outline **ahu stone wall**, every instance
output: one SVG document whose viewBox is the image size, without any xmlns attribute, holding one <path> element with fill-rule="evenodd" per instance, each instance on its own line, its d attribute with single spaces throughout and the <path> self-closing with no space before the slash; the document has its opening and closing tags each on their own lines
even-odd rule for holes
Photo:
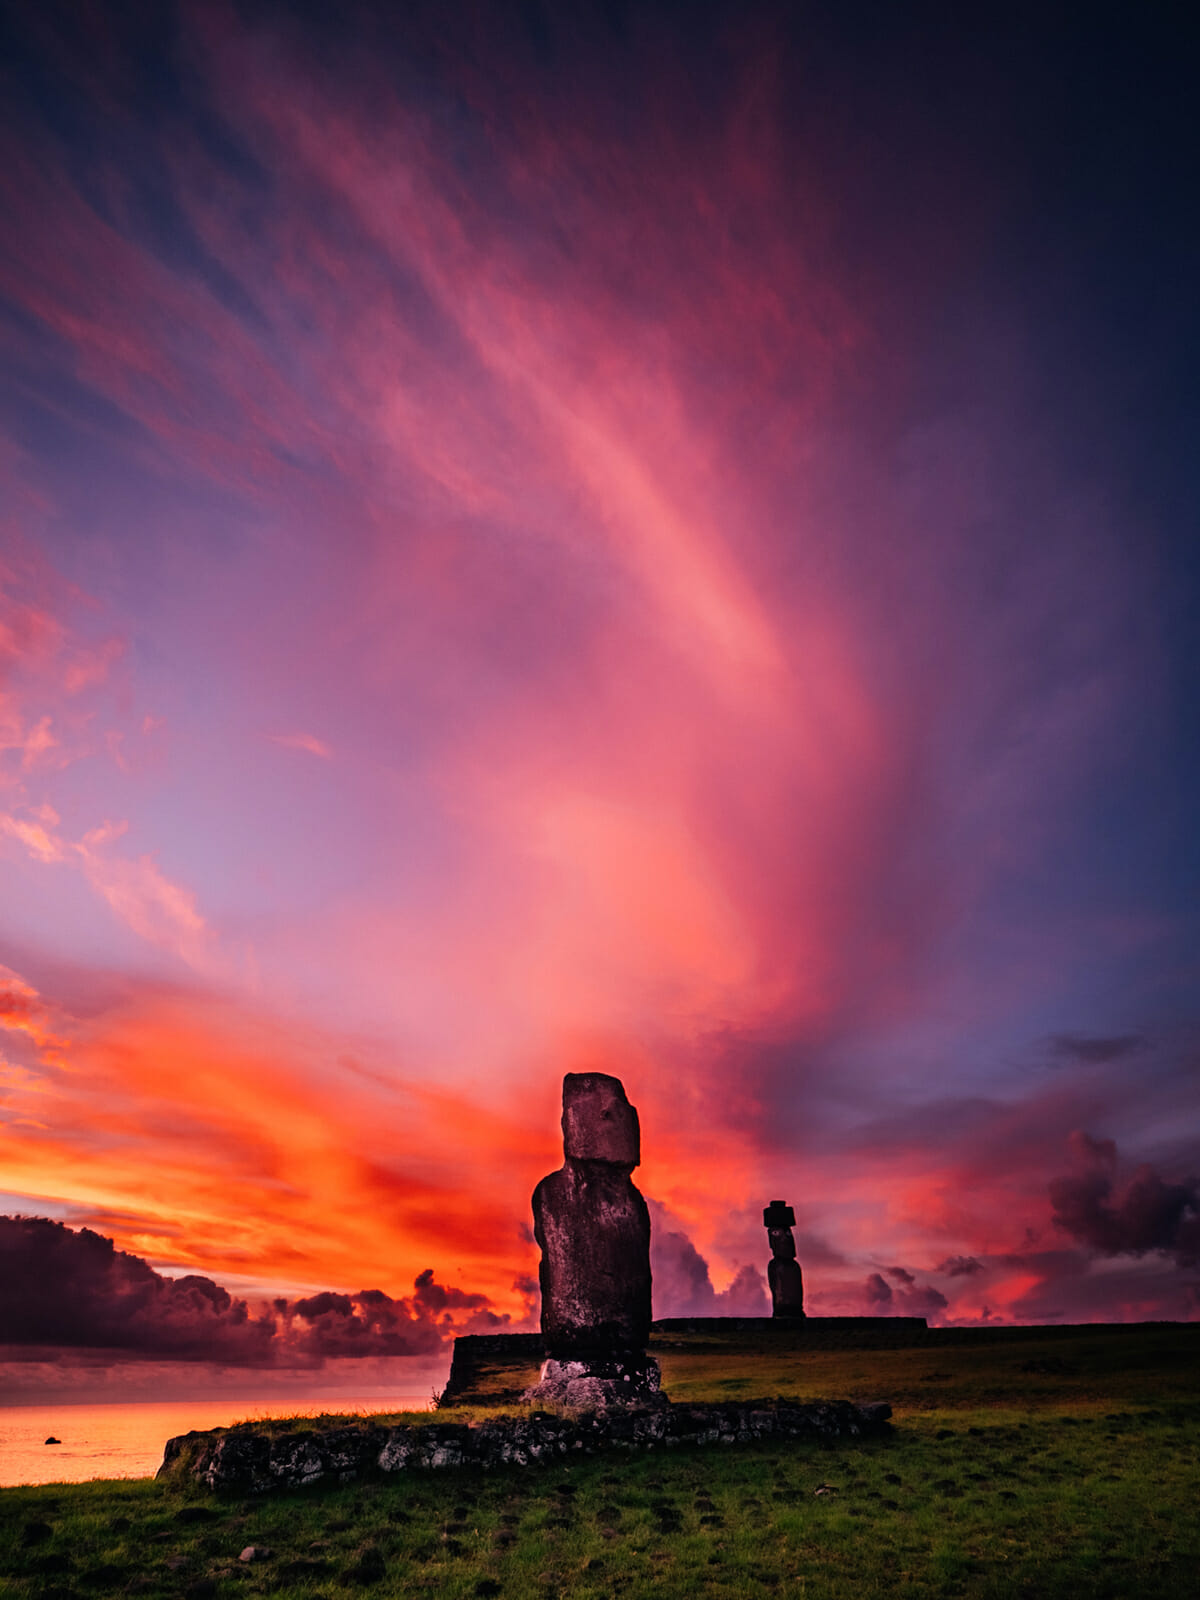
<svg viewBox="0 0 1200 1600">
<path fill-rule="evenodd" d="M 466 1424 L 436 1421 L 390 1426 L 370 1422 L 302 1431 L 275 1430 L 268 1424 L 247 1424 L 224 1430 L 188 1433 L 168 1440 L 158 1477 L 189 1476 L 210 1489 L 257 1493 L 294 1489 L 323 1482 L 341 1483 L 376 1474 L 446 1468 L 518 1468 L 608 1450 L 631 1450 L 743 1443 L 767 1438 L 825 1442 L 878 1436 L 888 1431 L 891 1408 L 888 1404 L 856 1405 L 846 1401 L 803 1403 L 754 1401 L 698 1405 L 670 1405 L 658 1410 L 614 1409 L 575 1416 L 536 1412 Z"/>
</svg>

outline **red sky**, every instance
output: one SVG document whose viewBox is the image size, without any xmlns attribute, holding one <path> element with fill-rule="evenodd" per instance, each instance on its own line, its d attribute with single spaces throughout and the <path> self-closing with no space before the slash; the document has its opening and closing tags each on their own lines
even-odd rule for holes
<svg viewBox="0 0 1200 1600">
<path fill-rule="evenodd" d="M 1197 1182 L 1194 656 L 1178 379 L 1190 237 L 1145 174 L 1170 187 L 1171 41 L 1145 37 L 1146 97 L 1096 105 L 1091 73 L 1048 22 L 1030 54 L 923 15 L 867 35 L 770 7 L 680 19 L 669 7 L 467 12 L 455 23 L 351 9 L 332 19 L 204 6 L 18 12 L 2 128 L 0 296 L 0 1209 L 87 1225 L 170 1274 L 195 1270 L 250 1296 L 374 1288 L 405 1297 L 423 1269 L 517 1319 L 525 1313 L 530 1189 L 556 1162 L 560 1074 L 586 1066 L 619 1073 L 642 1114 L 645 1191 L 663 1236 L 686 1234 L 720 1290 L 766 1255 L 760 1207 L 779 1196 L 794 1204 L 811 1309 L 1025 1320 L 1195 1316 Z M 692 1304 L 682 1244 L 660 1264 L 658 1312 Z M 1104 149 L 1082 164 L 1074 140 L 1091 128 L 1123 146 L 1134 183 Z M 1034 91 L 1066 69 L 1059 112 Z"/>
</svg>

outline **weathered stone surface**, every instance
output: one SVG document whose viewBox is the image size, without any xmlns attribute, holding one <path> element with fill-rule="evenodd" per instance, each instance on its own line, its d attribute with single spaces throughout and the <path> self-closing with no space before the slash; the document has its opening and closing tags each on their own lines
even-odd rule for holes
<svg viewBox="0 0 1200 1600">
<path fill-rule="evenodd" d="M 627 1174 L 640 1164 L 640 1126 L 636 1109 L 630 1104 L 620 1079 L 600 1073 L 569 1073 L 564 1076 L 562 1125 L 565 1157 L 569 1161 L 601 1161 L 623 1168 Z"/>
<path fill-rule="evenodd" d="M 768 1280 L 772 1298 L 773 1317 L 804 1318 L 802 1273 L 796 1258 L 796 1248 L 792 1231 L 795 1221 L 793 1208 L 777 1199 L 764 1209 L 763 1218 L 772 1252 L 768 1270 Z"/>
<path fill-rule="evenodd" d="M 469 1425 L 432 1423 L 387 1428 L 372 1424 L 274 1436 L 254 1426 L 185 1435 L 168 1441 L 158 1476 L 187 1475 L 211 1489 L 256 1493 L 343 1481 L 372 1473 L 464 1467 L 480 1469 L 519 1467 L 579 1453 L 747 1442 L 766 1438 L 830 1441 L 880 1436 L 888 1431 L 891 1408 L 885 1402 L 865 1406 L 839 1400 L 804 1404 L 763 1400 L 712 1404 L 615 1407 L 572 1416 L 541 1412 Z"/>
<path fill-rule="evenodd" d="M 542 1295 L 541 1327 L 548 1355 L 562 1359 L 641 1353 L 647 1344 L 651 1314 L 651 1283 L 649 1257 L 650 1221 L 647 1205 L 625 1170 L 599 1161 L 567 1160 L 562 1169 L 542 1180 L 533 1194 L 534 1233 L 542 1252 L 539 1275 Z"/>
<path fill-rule="evenodd" d="M 661 1391 L 661 1377 L 658 1362 L 648 1357 L 628 1356 L 604 1360 L 595 1358 L 579 1361 L 549 1359 L 543 1366 L 539 1383 L 524 1394 L 523 1398 L 544 1404 L 560 1405 L 579 1411 L 603 1410 L 611 1406 L 664 1406 L 669 1403 Z"/>
<path fill-rule="evenodd" d="M 193 1432 L 168 1440 L 159 1475 L 168 1475 L 191 1462 L 204 1461 L 204 1467 L 193 1474 L 213 1488 L 226 1481 L 242 1481 L 260 1486 L 279 1485 L 297 1486 L 327 1478 L 346 1482 L 360 1475 L 364 1464 L 364 1436 L 373 1430 L 345 1427 L 309 1432 L 261 1433 L 251 1429 L 212 1433 Z"/>
</svg>

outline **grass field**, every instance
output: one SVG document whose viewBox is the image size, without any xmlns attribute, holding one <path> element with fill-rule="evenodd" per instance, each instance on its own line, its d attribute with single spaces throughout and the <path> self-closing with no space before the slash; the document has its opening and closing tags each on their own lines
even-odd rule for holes
<svg viewBox="0 0 1200 1600">
<path fill-rule="evenodd" d="M 904 1350 L 734 1350 L 707 1339 L 660 1349 L 665 1384 L 676 1399 L 776 1394 L 891 1399 L 896 1433 L 887 1442 L 826 1448 L 772 1444 L 591 1458 L 560 1466 L 488 1474 L 439 1472 L 255 1500 L 219 1500 L 183 1482 L 110 1482 L 0 1492 L 0 1595 L 43 1600 L 122 1594 L 171 1597 L 276 1596 L 306 1600 L 361 1594 L 539 1597 L 850 1596 L 1171 1596 L 1195 1600 L 1200 1581 L 1200 1328 L 1167 1328 L 994 1343 L 961 1341 Z M 272 1552 L 250 1562 L 237 1559 L 248 1545 Z"/>
</svg>

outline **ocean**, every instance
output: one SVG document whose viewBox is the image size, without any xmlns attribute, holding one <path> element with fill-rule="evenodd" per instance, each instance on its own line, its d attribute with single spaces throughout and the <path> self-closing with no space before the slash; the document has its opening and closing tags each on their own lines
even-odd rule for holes
<svg viewBox="0 0 1200 1600">
<path fill-rule="evenodd" d="M 41 1404 L 0 1408 L 0 1488 L 28 1484 L 80 1482 L 95 1478 L 131 1478 L 153 1476 L 161 1464 L 166 1439 L 191 1430 L 212 1428 L 247 1419 L 315 1413 L 320 1411 L 367 1413 L 430 1409 L 429 1389 L 421 1394 L 398 1394 L 388 1397 L 274 1397 L 261 1401 L 234 1398 L 187 1401 Z M 52 1446 L 44 1442 L 51 1435 L 62 1442 Z"/>
</svg>

